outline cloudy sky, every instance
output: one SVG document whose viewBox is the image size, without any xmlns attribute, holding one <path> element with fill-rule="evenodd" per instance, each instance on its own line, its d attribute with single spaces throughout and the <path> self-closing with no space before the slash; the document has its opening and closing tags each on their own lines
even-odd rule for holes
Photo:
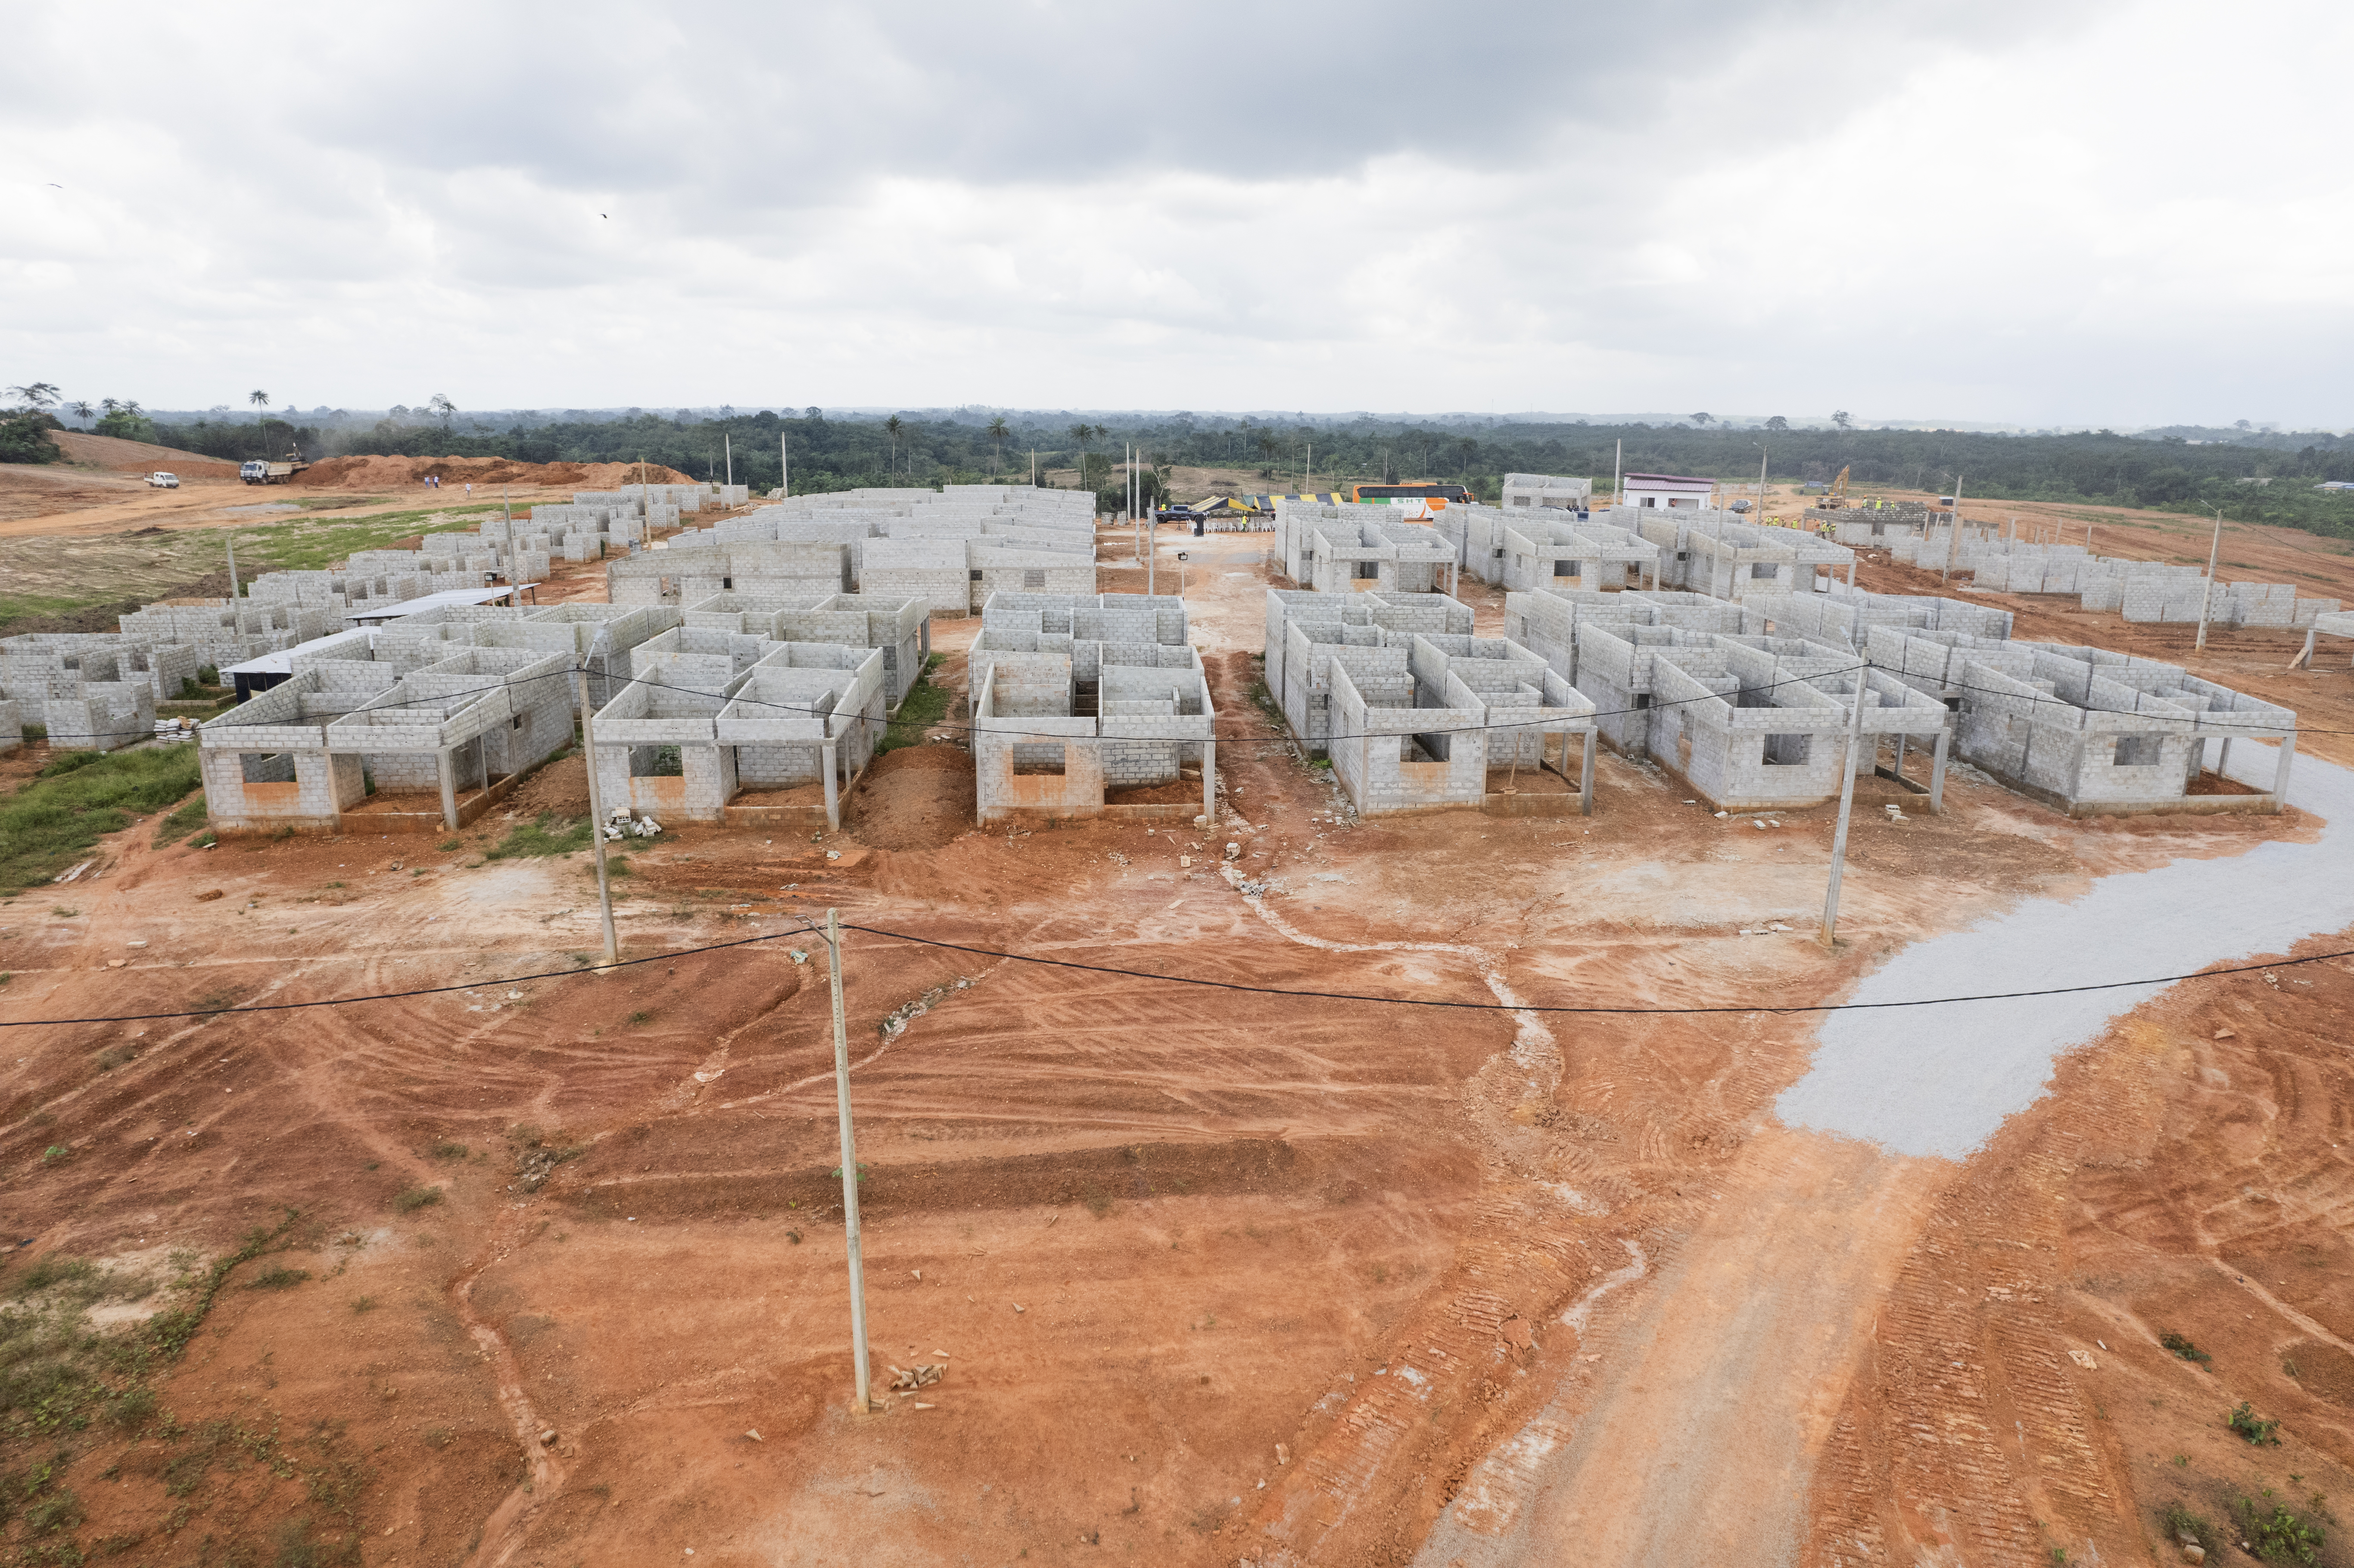
<svg viewBox="0 0 2354 1568">
<path fill-rule="evenodd" d="M 445 392 L 462 408 L 691 405 L 1676 411 L 2131 426 L 2177 421 L 2354 425 L 2344 367 L 2354 339 L 2354 226 L 2342 72 L 2354 53 L 2354 9 L 2292 0 L 2243 12 L 2175 0 L 1911 0 L 1906 4 L 1657 0 L 1652 4 L 1085 4 L 438 5 L 327 8 L 133 3 L 16 11 L 0 65 L 9 200 L 0 213 L 0 384 L 47 378 L 73 397 L 204 408 L 261 387 L 299 407 L 379 408 Z"/>
</svg>

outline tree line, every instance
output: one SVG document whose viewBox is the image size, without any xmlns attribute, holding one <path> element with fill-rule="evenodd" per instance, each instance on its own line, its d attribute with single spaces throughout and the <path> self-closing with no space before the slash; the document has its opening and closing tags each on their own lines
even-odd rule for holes
<svg viewBox="0 0 2354 1568">
<path fill-rule="evenodd" d="M 1613 471 L 1669 471 L 1736 482 L 1755 482 L 1762 455 L 1773 480 L 1826 482 L 1846 468 L 1856 493 L 1878 487 L 1949 493 L 1959 483 L 1967 502 L 2067 501 L 2193 512 L 2221 506 L 2229 517 L 2354 538 L 2354 493 L 2317 492 L 2323 481 L 2354 481 L 2354 442 L 2335 433 L 2231 429 L 2228 440 L 2094 431 L 2023 435 L 1945 430 L 1790 428 L 1785 419 L 1737 428 L 1699 415 L 1669 424 L 1446 419 L 1329 419 L 965 412 L 830 418 L 821 408 L 695 416 L 640 412 L 622 417 L 512 418 L 505 429 L 465 416 L 443 395 L 366 427 L 324 427 L 271 412 L 259 391 L 251 418 L 226 411 L 184 422 L 156 422 L 134 403 L 106 402 L 94 428 L 224 460 L 355 454 L 505 458 L 532 462 L 651 461 L 702 478 L 726 476 L 763 493 L 780 482 L 780 442 L 789 446 L 796 493 L 875 486 L 1030 481 L 1034 453 L 1039 475 L 1098 492 L 1109 510 L 1124 500 L 1123 451 L 1134 447 L 1148 460 L 1142 485 L 1149 503 L 1169 498 L 1175 467 L 1218 469 L 1270 490 L 1344 488 L 1349 482 L 1428 479 L 1465 484 L 1492 503 L 1508 471 L 1590 476 L 1605 491 Z M 0 461 L 43 461 L 56 450 L 38 432 L 58 426 L 54 387 L 15 387 L 21 407 L 0 418 Z"/>
</svg>

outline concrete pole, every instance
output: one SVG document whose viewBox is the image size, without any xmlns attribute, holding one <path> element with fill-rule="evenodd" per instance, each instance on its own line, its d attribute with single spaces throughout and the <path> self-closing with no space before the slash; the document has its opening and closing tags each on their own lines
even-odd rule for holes
<svg viewBox="0 0 2354 1568">
<path fill-rule="evenodd" d="M 841 824 L 841 806 L 837 774 L 838 763 L 836 744 L 830 739 L 821 744 L 823 775 L 823 800 L 830 830 L 839 831 Z"/>
<path fill-rule="evenodd" d="M 1614 449 L 1614 471 L 1612 494 L 1612 504 L 1614 509 L 1623 504 L 1623 498 L 1620 473 L 1623 459 L 1623 439 L 1619 439 Z"/>
<path fill-rule="evenodd" d="M 1599 736 L 1597 729 L 1589 729 L 1584 732 L 1580 779 L 1581 815 L 1592 816 L 1593 810 L 1596 746 Z"/>
<path fill-rule="evenodd" d="M 238 575 L 234 554 L 233 529 L 227 537 L 228 568 L 229 579 L 229 597 L 233 602 L 239 593 Z"/>
<path fill-rule="evenodd" d="M 1143 525 L 1143 533 L 1147 545 L 1147 594 L 1150 598 L 1155 594 L 1155 575 L 1157 565 L 1157 532 L 1148 519 Z"/>
<path fill-rule="evenodd" d="M 460 825 L 455 796 L 454 754 L 451 749 L 445 748 L 437 752 L 437 773 L 446 827 L 450 832 L 456 832 Z"/>
<path fill-rule="evenodd" d="M 790 472 L 789 435 L 780 431 L 780 499 L 790 498 Z"/>
<path fill-rule="evenodd" d="M 1851 815 L 1855 767 L 1861 732 L 1861 711 L 1869 694 L 1867 663 L 1856 665 L 1857 689 L 1851 699 L 1850 723 L 1842 755 L 1842 782 L 1820 939 L 1825 948 L 1836 947 L 1836 923 L 1845 850 Z"/>
<path fill-rule="evenodd" d="M 842 940 L 837 909 L 828 908 L 825 936 L 828 945 L 842 1178 L 852 1321 L 853 1354 L 855 1380 L 855 1413 L 865 1414 L 872 1410 L 867 1351 L 856 1153 L 851 1103 L 843 983 Z"/>
<path fill-rule="evenodd" d="M 641 463 L 641 538 L 651 543 L 650 490 L 648 483 L 645 460 L 642 453 Z"/>
<path fill-rule="evenodd" d="M 511 488 L 509 484 L 502 482 L 502 496 L 504 517 L 511 534 L 512 528 L 512 516 Z"/>
<path fill-rule="evenodd" d="M 2195 642 L 2195 650 L 2202 652 L 2206 646 L 2215 577 L 2220 550 L 2220 537 L 2223 520 L 2221 509 L 2217 509 L 2215 525 L 2211 542 L 2211 554 L 2202 598 L 2201 610 Z"/>
<path fill-rule="evenodd" d="M 1955 558 L 1961 522 L 1960 507 L 1962 495 L 1960 481 L 1961 476 L 1956 474 L 1953 514 L 1949 530 L 1948 546 L 1945 565 L 1941 572 L 1941 586 L 1947 581 Z"/>
<path fill-rule="evenodd" d="M 732 437 L 728 432 L 723 432 L 723 445 L 725 467 L 726 483 L 732 491 Z"/>
<path fill-rule="evenodd" d="M 611 906 L 605 846 L 606 818 L 601 803 L 598 763 L 592 731 L 592 715 L 585 660 L 576 667 L 576 694 L 581 714 L 582 747 L 587 764 L 591 814 L 592 839 L 605 948 L 604 957 L 608 968 L 619 962 L 617 934 Z"/>
<path fill-rule="evenodd" d="M 1215 741 L 1204 740 L 1203 747 L 1203 793 L 1204 815 L 1206 824 L 1214 825 L 1215 774 Z"/>
</svg>

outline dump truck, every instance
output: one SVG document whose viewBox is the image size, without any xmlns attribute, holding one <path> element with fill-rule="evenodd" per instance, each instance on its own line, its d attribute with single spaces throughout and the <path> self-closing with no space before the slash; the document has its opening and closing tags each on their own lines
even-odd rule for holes
<svg viewBox="0 0 2354 1568">
<path fill-rule="evenodd" d="M 253 460 L 244 462 L 240 469 L 240 477 L 247 484 L 272 484 L 285 482 L 310 465 L 297 458 L 287 461 Z"/>
</svg>

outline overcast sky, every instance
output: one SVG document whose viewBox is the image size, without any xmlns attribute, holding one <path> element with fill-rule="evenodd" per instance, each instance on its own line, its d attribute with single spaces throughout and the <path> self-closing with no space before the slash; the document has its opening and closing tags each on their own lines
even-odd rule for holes
<svg viewBox="0 0 2354 1568">
<path fill-rule="evenodd" d="M 256 387 L 301 407 L 381 408 L 445 392 L 462 408 L 697 405 L 1679 411 L 2131 427 L 2177 421 L 2348 427 L 2354 225 L 2343 73 L 2354 52 L 2354 9 L 2295 2 L 2241 11 L 2178 0 L 1912 0 L 1907 4 L 1266 4 L 730 5 L 655 8 L 569 1 L 327 8 L 123 4 L 14 11 L 0 71 L 9 198 L 0 215 L 0 377 L 174 408 L 237 404 Z"/>
</svg>

